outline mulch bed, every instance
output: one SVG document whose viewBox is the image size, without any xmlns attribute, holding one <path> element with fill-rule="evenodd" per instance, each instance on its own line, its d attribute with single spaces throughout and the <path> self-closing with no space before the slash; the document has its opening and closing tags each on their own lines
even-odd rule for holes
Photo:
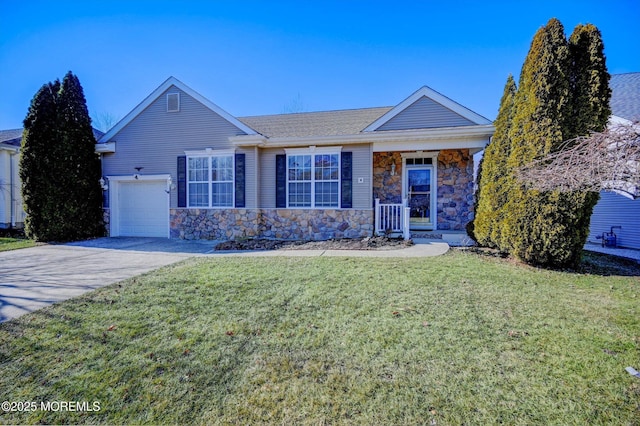
<svg viewBox="0 0 640 426">
<path fill-rule="evenodd" d="M 358 239 L 335 239 L 323 241 L 293 241 L 262 239 L 248 239 L 228 241 L 216 245 L 215 250 L 219 251 L 242 250 L 276 250 L 280 249 L 287 250 L 386 250 L 403 249 L 414 244 L 411 240 L 406 241 L 400 238 L 391 238 L 383 237 L 369 237 Z"/>
</svg>

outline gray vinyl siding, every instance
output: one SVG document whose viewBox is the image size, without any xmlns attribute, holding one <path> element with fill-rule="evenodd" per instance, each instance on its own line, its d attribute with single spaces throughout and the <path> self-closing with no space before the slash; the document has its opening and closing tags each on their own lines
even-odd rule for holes
<svg viewBox="0 0 640 426">
<path fill-rule="evenodd" d="M 139 174 L 170 174 L 174 183 L 177 183 L 177 157 L 185 154 L 185 150 L 201 150 L 206 148 L 219 149 L 232 149 L 233 146 L 229 140 L 230 136 L 246 134 L 244 132 L 184 92 L 172 86 L 119 132 L 109 142 L 116 142 L 116 153 L 103 155 L 103 175 L 134 175 L 136 167 L 143 167 Z M 255 156 L 253 148 L 248 150 L 235 150 L 246 154 L 246 207 L 251 208 L 256 206 L 255 193 Z M 180 93 L 180 112 L 167 112 L 166 93 Z M 171 208 L 177 207 L 177 190 L 171 192 Z"/>
<path fill-rule="evenodd" d="M 12 176 L 10 176 L 11 164 L 10 165 L 11 157 L 8 151 L 0 150 L 0 228 L 6 227 L 10 224 L 11 218 L 11 208 L 10 185 L 12 181 Z"/>
<path fill-rule="evenodd" d="M 372 147 L 368 144 L 360 144 L 358 145 L 346 145 L 341 148 L 344 152 L 348 151 L 353 153 L 352 159 L 353 175 L 353 209 L 371 209 L 373 204 L 372 197 Z M 276 208 L 276 191 L 275 187 L 276 173 L 275 162 L 276 164 L 276 155 L 285 153 L 284 149 L 264 149 L 260 151 L 260 183 L 259 200 L 261 208 Z M 363 178 L 363 183 L 358 184 L 358 178 Z"/>
<path fill-rule="evenodd" d="M 593 242 L 602 243 L 595 237 L 602 235 L 603 232 L 609 232 L 612 226 L 622 226 L 622 229 L 615 229 L 618 241 L 618 245 L 629 248 L 640 249 L 640 199 L 632 200 L 618 194 L 611 192 L 601 192 L 601 199 L 595 207 L 591 218 L 589 242 Z"/>
<path fill-rule="evenodd" d="M 432 128 L 445 127 L 469 126 L 476 124 L 453 111 L 434 101 L 424 96 L 411 105 L 377 129 L 378 131 L 393 130 L 402 130 Z"/>
<path fill-rule="evenodd" d="M 276 155 L 285 154 L 284 149 L 264 149 L 260 151 L 260 169 L 259 167 L 260 176 L 259 207 L 271 209 L 276 208 Z"/>
<path fill-rule="evenodd" d="M 343 151 L 351 151 L 353 154 L 353 208 L 362 209 L 373 208 L 372 189 L 373 161 L 372 146 L 369 144 L 363 144 L 361 145 L 343 146 Z M 363 183 L 358 183 L 358 178 L 363 178 Z"/>
</svg>

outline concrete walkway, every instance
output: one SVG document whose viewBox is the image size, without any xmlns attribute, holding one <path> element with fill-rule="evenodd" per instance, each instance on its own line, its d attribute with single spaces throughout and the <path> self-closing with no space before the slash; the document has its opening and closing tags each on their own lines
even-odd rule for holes
<svg viewBox="0 0 640 426">
<path fill-rule="evenodd" d="M 601 243 L 588 243 L 584 245 L 584 250 L 607 254 L 626 258 L 633 259 L 640 262 L 640 250 L 632 249 L 606 247 L 602 247 Z"/>
<path fill-rule="evenodd" d="M 213 252 L 214 241 L 191 241 L 150 238 L 101 238 L 93 240 L 60 245 L 46 245 L 12 251 L 0 252 L 0 323 L 54 303 L 78 296 L 86 292 L 195 256 L 219 257 L 234 256 L 337 256 L 360 257 L 424 257 L 442 255 L 450 248 L 446 243 L 427 242 L 398 250 L 290 250 L 235 252 Z"/>
</svg>

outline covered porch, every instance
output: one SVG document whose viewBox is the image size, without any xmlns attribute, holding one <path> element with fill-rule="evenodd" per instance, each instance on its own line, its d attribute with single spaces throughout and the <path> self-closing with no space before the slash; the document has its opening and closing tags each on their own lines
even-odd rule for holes
<svg viewBox="0 0 640 426">
<path fill-rule="evenodd" d="M 441 235 L 445 232 L 466 235 L 465 229 L 468 222 L 473 219 L 474 173 L 474 163 L 471 149 L 448 149 L 435 151 L 373 152 L 373 196 L 374 200 L 375 232 L 380 235 L 386 234 L 401 235 L 407 239 L 414 235 Z"/>
</svg>

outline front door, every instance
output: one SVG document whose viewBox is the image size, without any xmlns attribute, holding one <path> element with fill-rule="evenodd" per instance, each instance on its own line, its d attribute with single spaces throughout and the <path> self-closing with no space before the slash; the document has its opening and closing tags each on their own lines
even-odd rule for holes
<svg viewBox="0 0 640 426">
<path fill-rule="evenodd" d="M 405 192 L 410 212 L 410 229 L 421 230 L 433 229 L 432 214 L 432 186 L 433 170 L 431 166 L 407 166 L 406 185 Z"/>
</svg>

